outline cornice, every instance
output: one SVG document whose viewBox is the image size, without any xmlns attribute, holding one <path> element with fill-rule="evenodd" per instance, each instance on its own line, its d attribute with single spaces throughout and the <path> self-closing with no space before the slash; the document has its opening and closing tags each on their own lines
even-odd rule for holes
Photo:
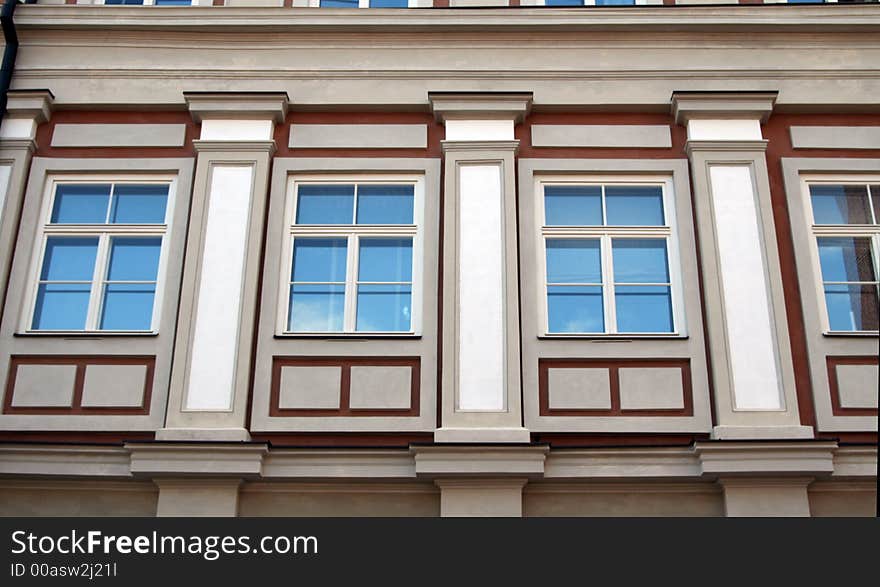
<svg viewBox="0 0 880 587">
<path fill-rule="evenodd" d="M 200 153 L 203 152 L 263 152 L 274 153 L 276 146 L 274 140 L 236 141 L 202 140 L 196 140 L 192 141 L 195 150 Z"/>
<path fill-rule="evenodd" d="M 443 152 L 456 151 L 517 151 L 520 144 L 519 140 L 478 141 L 453 141 L 443 140 L 441 143 L 441 148 Z"/>
<path fill-rule="evenodd" d="M 689 155 L 693 152 L 705 151 L 718 152 L 716 151 L 731 152 L 765 152 L 769 141 L 765 139 L 762 140 L 743 140 L 721 141 L 699 140 L 688 140 L 685 145 L 685 151 Z"/>
<path fill-rule="evenodd" d="M 188 30 L 261 28 L 275 30 L 293 29 L 302 30 L 351 29 L 360 32 L 403 29 L 500 30 L 530 29 L 577 30 L 638 30 L 659 29 L 667 31 L 706 30 L 750 30 L 833 31 L 850 32 L 880 29 L 880 11 L 872 5 L 826 4 L 814 6 L 798 6 L 796 11 L 785 5 L 676 6 L 673 11 L 664 6 L 639 6 L 614 9 L 572 11 L 557 9 L 534 9 L 521 7 L 515 10 L 462 9 L 428 10 L 347 10 L 321 11 L 309 9 L 258 7 L 224 7 L 220 10 L 153 6 L 148 13 L 139 7 L 120 6 L 109 12 L 102 6 L 25 5 L 16 10 L 15 20 L 20 31 L 34 28 L 171 29 Z"/>
</svg>

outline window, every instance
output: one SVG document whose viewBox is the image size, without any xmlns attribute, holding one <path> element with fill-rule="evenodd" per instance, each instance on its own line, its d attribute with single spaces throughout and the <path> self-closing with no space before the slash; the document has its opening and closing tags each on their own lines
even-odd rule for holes
<svg viewBox="0 0 880 587">
<path fill-rule="evenodd" d="M 50 195 L 38 243 L 39 247 L 32 304 L 25 329 L 32 331 L 106 331 L 133 332 L 152 331 L 158 312 L 157 294 L 164 261 L 164 243 L 168 227 L 166 218 L 173 195 L 173 180 L 157 180 L 150 177 L 111 182 L 60 178 L 50 183 Z"/>
<path fill-rule="evenodd" d="M 545 179 L 540 182 L 538 193 L 543 204 L 539 207 L 544 273 L 545 327 L 548 334 L 675 334 L 682 323 L 677 265 L 677 241 L 674 234 L 670 180 L 646 181 L 603 180 L 578 182 L 567 179 L 553 180 Z"/>
<path fill-rule="evenodd" d="M 587 5 L 610 6 L 631 5 L 635 5 L 637 4 L 636 0 L 545 0 L 545 5 L 550 6 L 580 6 Z"/>
<path fill-rule="evenodd" d="M 192 4 L 192 0 L 104 0 L 104 5 L 136 5 L 179 6 L 189 6 Z"/>
<path fill-rule="evenodd" d="M 419 272 L 421 253 L 421 235 L 420 217 L 423 183 L 421 179 L 388 177 L 366 180 L 352 179 L 316 180 L 301 179 L 294 181 L 289 213 L 290 240 L 281 299 L 287 300 L 280 331 L 287 333 L 415 333 L 418 329 Z"/>
<path fill-rule="evenodd" d="M 319 0 L 319 6 L 323 8 L 408 8 L 410 0 Z"/>
<path fill-rule="evenodd" d="M 858 332 L 878 330 L 878 251 L 880 247 L 880 177 L 858 182 L 829 179 L 808 181 L 807 185 L 812 214 L 812 231 L 815 238 L 822 293 L 827 329 L 832 332 Z"/>
</svg>

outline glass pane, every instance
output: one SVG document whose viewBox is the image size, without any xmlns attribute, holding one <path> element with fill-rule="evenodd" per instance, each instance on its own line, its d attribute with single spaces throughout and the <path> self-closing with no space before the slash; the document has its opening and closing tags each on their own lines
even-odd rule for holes
<svg viewBox="0 0 880 587">
<path fill-rule="evenodd" d="M 871 224 L 871 219 L 868 204 L 867 186 L 845 185 L 810 185 L 810 191 L 815 224 Z"/>
<path fill-rule="evenodd" d="M 344 285 L 294 285 L 291 287 L 290 300 L 288 330 L 304 332 L 313 331 L 343 331 L 345 291 Z"/>
<path fill-rule="evenodd" d="M 105 5 L 142 5 L 145 0 L 105 0 Z"/>
<path fill-rule="evenodd" d="M 635 0 L 596 0 L 596 5 L 603 6 L 608 6 L 631 5 L 635 5 Z"/>
<path fill-rule="evenodd" d="M 294 245 L 292 276 L 292 281 L 319 282 L 344 282 L 346 277 L 347 245 L 347 238 L 295 238 Z"/>
<path fill-rule="evenodd" d="M 91 288 L 91 284 L 41 284 L 38 290 L 32 328 L 42 330 L 84 330 L 88 309 Z"/>
<path fill-rule="evenodd" d="M 601 273 L 600 244 L 599 239 L 548 239 L 546 243 L 547 283 L 602 283 Z"/>
<path fill-rule="evenodd" d="M 327 7 L 350 8 L 358 8 L 358 0 L 320 0 L 320 7 Z"/>
<path fill-rule="evenodd" d="M 606 219 L 608 225 L 617 226 L 664 226 L 664 216 L 661 186 L 606 186 L 605 190 L 606 200 Z"/>
<path fill-rule="evenodd" d="M 191 4 L 191 0 L 155 0 L 155 5 L 170 5 L 187 6 Z"/>
<path fill-rule="evenodd" d="M 669 283 L 669 278 L 666 239 L 614 239 L 612 241 L 612 248 L 614 275 L 615 283 Z"/>
<path fill-rule="evenodd" d="M 826 305 L 829 317 L 830 329 L 836 331 L 878 330 L 878 290 L 876 285 L 825 285 Z"/>
<path fill-rule="evenodd" d="M 551 225 L 576 226 L 574 225 L 593 226 L 602 225 L 601 186 L 564 186 L 546 185 L 544 189 L 546 225 Z"/>
<path fill-rule="evenodd" d="M 106 330 L 150 330 L 151 326 L 155 289 L 155 284 L 108 284 L 105 288 L 102 316 L 99 329 Z"/>
<path fill-rule="evenodd" d="M 111 213 L 111 223 L 146 223 L 161 224 L 165 222 L 166 208 L 169 185 L 120 185 L 116 184 L 115 189 L 113 207 Z"/>
<path fill-rule="evenodd" d="M 819 255 L 823 281 L 830 282 L 847 282 L 872 281 L 876 280 L 871 255 L 871 246 L 869 238 L 839 237 L 819 237 L 818 241 Z"/>
<path fill-rule="evenodd" d="M 358 187 L 357 224 L 413 224 L 414 186 L 410 185 L 360 185 Z"/>
<path fill-rule="evenodd" d="M 584 5 L 583 0 L 545 0 L 545 4 L 548 6 L 580 6 Z"/>
<path fill-rule="evenodd" d="M 351 224 L 353 220 L 354 192 L 354 185 L 299 185 L 296 219 L 295 224 Z"/>
<path fill-rule="evenodd" d="M 356 330 L 364 332 L 375 331 L 405 332 L 411 330 L 411 285 L 360 285 L 358 288 Z"/>
<path fill-rule="evenodd" d="M 89 223 L 105 223 L 111 188 L 110 184 L 68 184 L 57 186 L 51 219 L 52 223 L 66 224 Z"/>
<path fill-rule="evenodd" d="M 412 238 L 360 238 L 360 244 L 358 276 L 358 281 L 377 282 L 408 282 L 412 280 Z"/>
<path fill-rule="evenodd" d="M 116 237 L 112 239 L 109 266 L 106 280 L 111 281 L 155 281 L 157 277 L 159 260 L 162 241 L 161 237 L 140 238 L 136 237 Z"/>
<path fill-rule="evenodd" d="M 618 332 L 673 332 L 673 326 L 670 287 L 644 286 L 616 286 L 615 291 L 615 298 L 617 317 Z"/>
<path fill-rule="evenodd" d="M 98 237 L 49 237 L 47 241 L 41 273 L 40 280 L 47 281 L 92 281 L 98 243 Z"/>
<path fill-rule="evenodd" d="M 408 0 L 370 0 L 369 4 L 371 8 L 406 8 L 408 5 Z"/>
<path fill-rule="evenodd" d="M 872 185 L 870 187 L 871 197 L 873 204 L 874 220 L 874 224 L 880 224 L 880 185 Z"/>
<path fill-rule="evenodd" d="M 548 316 L 549 332 L 558 332 L 599 333 L 604 332 L 603 297 L 601 286 L 548 286 Z"/>
</svg>

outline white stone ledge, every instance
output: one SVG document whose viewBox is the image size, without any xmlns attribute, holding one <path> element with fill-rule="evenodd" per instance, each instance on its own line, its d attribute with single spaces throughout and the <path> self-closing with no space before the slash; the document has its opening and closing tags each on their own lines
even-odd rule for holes
<svg viewBox="0 0 880 587">
<path fill-rule="evenodd" d="M 631 478 L 699 477 L 702 473 L 698 456 L 689 448 L 627 449 L 564 449 L 551 452 L 546 459 L 544 479 L 565 479 L 588 478 L 602 479 Z"/>
<path fill-rule="evenodd" d="M 468 29 L 476 28 L 482 31 L 501 28 L 604 29 L 624 30 L 629 29 L 695 30 L 720 27 L 741 30 L 764 29 L 792 29 L 800 31 L 863 31 L 880 27 L 880 13 L 871 5 L 828 4 L 815 6 L 799 6 L 796 11 L 787 6 L 680 6 L 671 11 L 664 6 L 640 6 L 576 11 L 543 8 L 523 8 L 507 10 L 455 9 L 436 10 L 354 9 L 323 10 L 262 7 L 225 7 L 219 10 L 153 6 L 148 13 L 138 6 L 119 6 L 110 12 L 102 6 L 23 5 L 16 10 L 16 23 L 19 29 L 54 27 L 147 29 L 165 27 L 184 29 L 263 27 L 274 29 L 324 29 L 391 30 L 403 27 Z"/>
<path fill-rule="evenodd" d="M 408 449 L 268 449 L 265 444 L 217 443 L 129 443 L 124 447 L 52 445 L 41 446 L 8 444 L 0 446 L 0 476 L 8 478 L 86 478 L 123 479 L 135 476 L 141 478 L 197 478 L 216 477 L 262 479 L 268 482 L 290 481 L 315 482 L 401 481 L 428 478 L 516 477 L 560 482 L 633 480 L 682 481 L 734 476 L 764 477 L 802 475 L 828 480 L 877 478 L 877 448 L 870 446 L 839 446 L 833 441 L 810 442 L 699 442 L 693 447 L 549 449 L 546 445 L 530 446 L 414 446 Z"/>
</svg>

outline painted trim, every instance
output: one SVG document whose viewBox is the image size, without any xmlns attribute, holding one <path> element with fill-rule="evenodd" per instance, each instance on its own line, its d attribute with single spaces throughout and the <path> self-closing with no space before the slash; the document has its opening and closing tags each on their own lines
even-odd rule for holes
<svg viewBox="0 0 880 587">
<path fill-rule="evenodd" d="M 792 126 L 789 128 L 792 146 L 796 149 L 880 149 L 880 126 Z"/>
<path fill-rule="evenodd" d="M 183 147 L 185 143 L 186 125 L 182 124 L 56 124 L 52 136 L 51 147 L 64 147 Z"/>
<path fill-rule="evenodd" d="M 403 148 L 426 149 L 428 142 L 427 125 L 407 124 L 291 124 L 288 148 L 353 148 L 372 149 Z"/>
<path fill-rule="evenodd" d="M 156 356 L 118 356 L 114 355 L 100 356 L 91 356 L 13 355 L 10 359 L 10 366 L 7 377 L 5 397 L 3 407 L 3 414 L 56 415 L 149 415 L 153 388 Z M 144 387 L 141 405 L 137 407 L 96 406 L 90 407 L 82 405 L 86 368 L 92 365 L 128 365 L 145 366 Z M 41 407 L 13 406 L 15 385 L 18 367 L 22 365 L 76 365 L 72 403 L 70 407 Z"/>
<path fill-rule="evenodd" d="M 606 148 L 672 148 L 671 128 L 667 125 L 565 125 L 531 124 L 531 146 L 536 147 L 573 147 Z"/>
<path fill-rule="evenodd" d="M 539 415 L 544 416 L 598 416 L 607 417 L 630 416 L 657 416 L 664 417 L 693 415 L 693 392 L 691 378 L 690 359 L 561 359 L 541 358 L 538 362 L 538 387 Z M 625 409 L 621 407 L 619 372 L 620 368 L 679 368 L 681 372 L 683 408 L 666 409 Z M 609 370 L 611 405 L 610 409 L 596 409 L 552 408 L 549 404 L 549 369 L 565 369 L 566 368 L 603 368 Z"/>
<path fill-rule="evenodd" d="M 415 357 L 296 357 L 287 357 L 275 356 L 272 360 L 272 372 L 270 386 L 269 413 L 270 417 L 324 417 L 405 416 L 416 417 L 420 415 L 420 399 L 421 357 Z M 287 366 L 303 366 L 307 367 L 328 366 L 341 367 L 340 405 L 338 409 L 280 408 L 280 390 L 282 369 Z M 410 408 L 354 408 L 350 406 L 351 366 L 366 367 L 398 366 L 411 368 L 410 393 Z"/>
<path fill-rule="evenodd" d="M 876 418 L 878 415 L 878 408 L 851 408 L 843 407 L 841 402 L 838 377 L 837 372 L 837 367 L 843 365 L 878 365 L 878 356 L 826 356 L 829 387 L 831 401 L 832 413 L 835 416 L 867 416 Z"/>
</svg>

